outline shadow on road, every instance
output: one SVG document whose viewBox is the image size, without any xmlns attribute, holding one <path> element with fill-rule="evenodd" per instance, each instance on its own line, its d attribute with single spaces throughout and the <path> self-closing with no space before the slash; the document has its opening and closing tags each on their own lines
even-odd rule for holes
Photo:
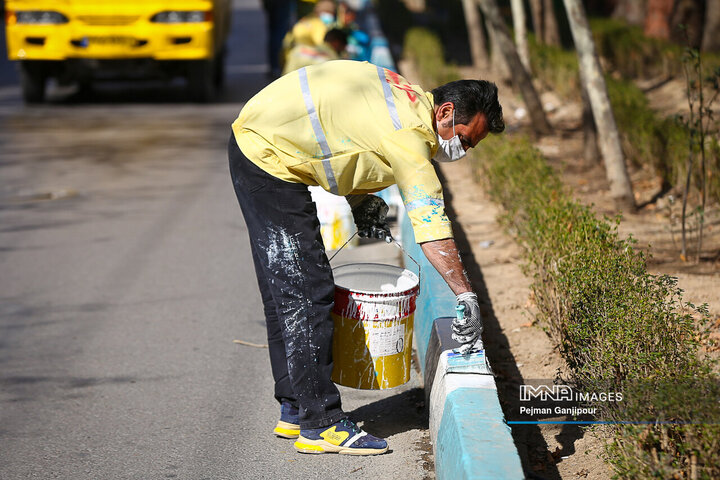
<svg viewBox="0 0 720 480">
<path fill-rule="evenodd" d="M 403 392 L 362 406 L 348 413 L 349 417 L 356 422 L 364 422 L 364 426 L 368 427 L 374 435 L 385 438 L 414 429 L 428 429 L 428 416 L 427 411 L 424 407 L 424 391 L 420 388 L 414 388 Z"/>
</svg>

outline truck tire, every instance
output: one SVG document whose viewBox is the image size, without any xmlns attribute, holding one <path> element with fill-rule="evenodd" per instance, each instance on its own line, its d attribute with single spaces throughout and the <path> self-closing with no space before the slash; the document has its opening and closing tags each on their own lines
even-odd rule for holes
<svg viewBox="0 0 720 480">
<path fill-rule="evenodd" d="M 20 76 L 23 99 L 27 104 L 42 103 L 45 99 L 46 85 L 48 76 L 46 70 L 42 64 L 29 61 L 22 61 L 20 64 Z"/>
<path fill-rule="evenodd" d="M 223 48 L 217 57 L 214 63 L 214 80 L 215 86 L 217 90 L 221 90 L 225 87 L 226 64 L 226 60 L 227 52 L 226 48 Z"/>
<path fill-rule="evenodd" d="M 215 66 L 213 60 L 204 60 L 202 61 L 193 61 L 188 63 L 187 78 L 188 96 L 193 101 L 201 103 L 207 103 L 213 99 L 216 91 L 215 78 Z"/>
</svg>

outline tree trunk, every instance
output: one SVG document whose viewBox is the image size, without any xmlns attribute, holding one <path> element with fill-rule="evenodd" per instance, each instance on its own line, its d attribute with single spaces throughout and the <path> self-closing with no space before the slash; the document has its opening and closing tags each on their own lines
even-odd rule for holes
<svg viewBox="0 0 720 480">
<path fill-rule="evenodd" d="M 487 48 L 481 20 L 475 0 L 462 0 L 469 40 L 473 66 L 479 69 L 488 69 L 488 57 Z"/>
<path fill-rule="evenodd" d="M 644 32 L 646 36 L 662 39 L 670 39 L 670 17 L 673 10 L 674 0 L 648 0 L 644 25 Z"/>
<path fill-rule="evenodd" d="M 643 0 L 619 0 L 612 14 L 612 18 L 619 18 L 625 20 L 628 24 L 636 26 L 643 26 L 646 16 L 646 2 Z"/>
<path fill-rule="evenodd" d="M 607 178 L 610 185 L 610 193 L 619 208 L 632 210 L 636 209 L 631 183 L 627 171 L 618 131 L 608 96 L 606 86 L 585 12 L 580 0 L 564 0 L 573 37 L 579 59 L 581 82 L 585 85 L 592 108 L 593 115 L 597 128 L 600 149 L 604 160 Z"/>
<path fill-rule="evenodd" d="M 493 31 L 496 42 L 502 51 L 511 71 L 513 80 L 519 89 L 522 95 L 532 122 L 532 127 L 537 134 L 549 134 L 552 129 L 543 110 L 540 99 L 528 73 L 524 68 L 516 50 L 508 30 L 500 13 L 496 0 L 478 0 L 489 26 Z"/>
<path fill-rule="evenodd" d="M 597 129 L 594 120 L 590 100 L 585 85 L 581 81 L 582 115 L 582 120 L 584 139 L 584 148 L 583 155 L 586 166 L 596 165 L 600 162 L 601 156 L 598 145 Z"/>
<path fill-rule="evenodd" d="M 716 0 L 711 0 L 706 3 L 705 22 L 703 34 L 702 47 L 702 51 L 720 51 L 720 3 Z"/>
<path fill-rule="evenodd" d="M 536 41 L 539 44 L 543 43 L 544 34 L 543 31 L 543 17 L 542 0 L 529 0 L 531 10 L 532 18 L 533 29 Z"/>
<path fill-rule="evenodd" d="M 544 43 L 547 45 L 560 46 L 560 38 L 555 10 L 553 0 L 543 0 L 543 25 Z"/>
<path fill-rule="evenodd" d="M 511 0 L 511 5 L 515 38 L 515 42 L 520 59 L 527 72 L 531 72 L 527 39 L 526 20 L 525 10 L 523 0 Z"/>
<path fill-rule="evenodd" d="M 497 34 L 488 22 L 488 28 L 491 47 L 491 58 L 492 70 L 503 83 L 510 84 L 512 79 L 512 77 L 508 63 L 497 36 Z"/>
<path fill-rule="evenodd" d="M 677 0 L 675 4 L 669 20 L 670 30 L 670 39 L 677 43 L 695 48 L 700 48 L 703 36 L 704 18 L 705 9 L 703 0 Z M 682 24 L 683 29 L 679 28 Z"/>
</svg>

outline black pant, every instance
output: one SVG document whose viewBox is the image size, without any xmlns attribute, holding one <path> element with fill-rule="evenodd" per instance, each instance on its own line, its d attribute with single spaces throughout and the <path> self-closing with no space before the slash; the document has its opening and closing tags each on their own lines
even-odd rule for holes
<svg viewBox="0 0 720 480">
<path fill-rule="evenodd" d="M 332 345 L 333 323 L 330 314 L 334 301 L 334 281 L 322 240 L 316 209 L 306 185 L 283 181 L 263 171 L 244 156 L 231 134 L 229 145 L 230 170 L 234 187 L 248 230 L 256 274 L 264 306 L 272 371 L 275 382 L 275 396 L 278 401 L 287 401 L 300 408 L 300 428 L 320 428 L 336 422 L 345 416 L 341 409 L 340 394 L 330 377 L 332 372 Z"/>
</svg>

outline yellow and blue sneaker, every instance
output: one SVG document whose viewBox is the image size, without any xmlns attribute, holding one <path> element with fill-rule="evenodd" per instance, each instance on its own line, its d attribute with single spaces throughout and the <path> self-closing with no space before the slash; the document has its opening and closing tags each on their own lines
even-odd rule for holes
<svg viewBox="0 0 720 480">
<path fill-rule="evenodd" d="M 299 409 L 284 401 L 281 405 L 281 417 L 273 431 L 276 436 L 291 439 L 298 438 L 300 434 L 299 415 Z"/>
<path fill-rule="evenodd" d="M 383 439 L 372 436 L 362 430 L 349 419 L 345 418 L 327 427 L 312 429 L 302 429 L 299 437 L 294 446 L 298 452 L 315 454 L 326 453 L 334 453 L 354 455 L 375 455 L 385 453 L 388 449 L 387 442 Z"/>
</svg>

